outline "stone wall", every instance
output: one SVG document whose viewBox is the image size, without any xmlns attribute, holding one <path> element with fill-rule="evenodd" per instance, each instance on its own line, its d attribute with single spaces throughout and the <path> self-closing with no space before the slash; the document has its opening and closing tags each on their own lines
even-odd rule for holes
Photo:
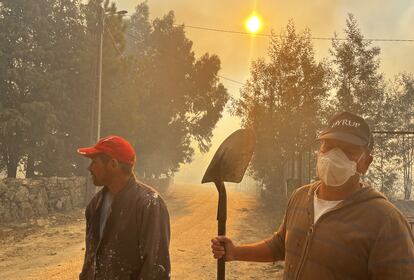
<svg viewBox="0 0 414 280">
<path fill-rule="evenodd" d="M 9 222 L 19 220 L 27 220 L 36 217 L 44 216 L 51 213 L 68 211 L 77 207 L 83 207 L 84 203 L 85 189 L 86 182 L 84 177 L 79 177 L 61 178 L 54 177 L 50 178 L 20 179 L 7 178 L 0 181 L 0 223 Z"/>
</svg>

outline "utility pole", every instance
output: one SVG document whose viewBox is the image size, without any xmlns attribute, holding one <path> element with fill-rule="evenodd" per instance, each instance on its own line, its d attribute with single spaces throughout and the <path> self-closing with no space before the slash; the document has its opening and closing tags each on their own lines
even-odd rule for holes
<svg viewBox="0 0 414 280">
<path fill-rule="evenodd" d="M 90 140 L 91 144 L 95 143 L 100 139 L 101 133 L 101 118 L 102 96 L 102 67 L 103 49 L 104 27 L 104 9 L 100 6 L 96 4 L 97 11 L 97 15 L 96 38 L 96 47 L 97 49 L 95 65 L 95 75 L 93 91 L 91 95 L 91 107 Z"/>
<path fill-rule="evenodd" d="M 97 27 L 96 31 L 97 53 L 96 62 L 95 79 L 95 83 L 94 90 L 92 94 L 91 107 L 91 119 L 90 142 L 91 144 L 95 143 L 100 139 L 101 135 L 101 118 L 102 96 L 102 66 L 103 50 L 104 28 L 104 9 L 100 5 L 96 5 L 97 11 Z M 96 192 L 96 188 L 94 185 L 88 173 L 86 178 L 85 201 L 85 205 L 87 205 Z"/>
<path fill-rule="evenodd" d="M 101 121 L 102 99 L 102 63 L 103 49 L 104 27 L 104 9 L 100 6 L 98 6 L 98 12 L 97 10 L 98 18 L 98 27 L 97 40 L 98 46 L 97 69 L 96 86 L 97 106 L 97 121 L 96 141 L 98 141 L 101 136 Z"/>
<path fill-rule="evenodd" d="M 92 144 L 96 143 L 101 137 L 102 101 L 102 71 L 103 51 L 105 16 L 105 11 L 103 7 L 95 2 L 95 5 L 97 9 L 97 25 L 96 34 L 97 52 L 95 78 L 95 83 L 94 90 L 92 94 L 91 107 L 91 119 L 90 142 Z M 89 174 L 87 176 L 85 196 L 85 205 L 87 205 L 96 192 L 96 188 L 93 184 Z M 115 14 L 122 16 L 126 15 L 128 12 L 124 10 L 118 11 Z"/>
<path fill-rule="evenodd" d="M 92 130 L 96 129 L 96 136 L 94 132 L 92 135 L 95 135 L 92 140 L 92 142 L 97 142 L 101 137 L 102 101 L 102 72 L 103 50 L 105 18 L 106 14 L 104 8 L 97 4 L 97 18 L 98 22 L 97 31 L 97 53 L 96 76 L 95 97 L 97 100 L 97 106 L 93 103 L 94 108 L 93 109 L 93 118 L 97 122 L 92 126 Z M 115 12 L 116 15 L 123 16 L 127 14 L 128 12 L 124 10 Z M 97 113 L 94 112 L 96 108 Z"/>
</svg>

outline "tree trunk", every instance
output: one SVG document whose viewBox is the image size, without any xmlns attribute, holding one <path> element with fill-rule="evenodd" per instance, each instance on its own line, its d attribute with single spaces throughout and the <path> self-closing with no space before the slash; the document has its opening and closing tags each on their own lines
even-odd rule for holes
<svg viewBox="0 0 414 280">
<path fill-rule="evenodd" d="M 17 172 L 18 162 L 19 161 L 11 157 L 9 157 L 9 160 L 7 164 L 7 178 L 16 178 Z"/>
<path fill-rule="evenodd" d="M 34 163 L 35 165 L 34 156 L 31 154 L 29 154 L 27 159 L 26 166 L 26 178 L 33 178 L 35 176 L 34 171 Z"/>
</svg>

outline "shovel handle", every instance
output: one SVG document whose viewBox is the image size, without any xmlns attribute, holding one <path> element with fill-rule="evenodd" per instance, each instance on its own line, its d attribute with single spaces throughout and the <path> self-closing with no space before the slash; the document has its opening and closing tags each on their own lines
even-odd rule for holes
<svg viewBox="0 0 414 280">
<path fill-rule="evenodd" d="M 222 258 L 217 261 L 217 280 L 225 280 L 225 261 L 223 256 Z"/>
<path fill-rule="evenodd" d="M 222 236 L 226 235 L 226 230 L 227 208 L 227 196 L 225 186 L 223 182 L 217 182 L 219 183 L 215 183 L 219 194 L 219 198 L 217 215 L 218 225 L 218 236 Z M 217 280 L 225 280 L 225 256 L 221 257 L 223 258 L 218 259 L 217 264 Z"/>
<path fill-rule="evenodd" d="M 217 260 L 217 280 L 225 280 L 225 254 L 223 257 Z M 226 233 L 226 222 L 221 222 L 219 219 L 218 224 L 218 235 L 225 235 Z M 222 244 L 223 246 L 225 245 L 223 244 Z"/>
</svg>

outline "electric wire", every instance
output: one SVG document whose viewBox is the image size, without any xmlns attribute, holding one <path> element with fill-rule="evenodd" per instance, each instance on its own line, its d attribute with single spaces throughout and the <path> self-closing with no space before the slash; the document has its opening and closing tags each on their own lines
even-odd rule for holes
<svg viewBox="0 0 414 280">
<path fill-rule="evenodd" d="M 217 32 L 235 34 L 254 36 L 261 37 L 269 37 L 276 36 L 284 38 L 287 36 L 281 35 L 276 35 L 261 33 L 251 33 L 242 31 L 238 31 L 225 29 L 214 28 L 199 26 L 190 25 L 182 24 L 173 24 L 176 26 L 183 26 L 187 28 L 200 30 Z M 365 41 L 380 42 L 414 42 L 414 39 L 399 39 L 377 38 L 364 38 L 361 40 Z M 334 37 L 310 37 L 310 39 L 315 40 L 329 40 L 346 41 L 347 39 L 348 38 Z"/>
</svg>

